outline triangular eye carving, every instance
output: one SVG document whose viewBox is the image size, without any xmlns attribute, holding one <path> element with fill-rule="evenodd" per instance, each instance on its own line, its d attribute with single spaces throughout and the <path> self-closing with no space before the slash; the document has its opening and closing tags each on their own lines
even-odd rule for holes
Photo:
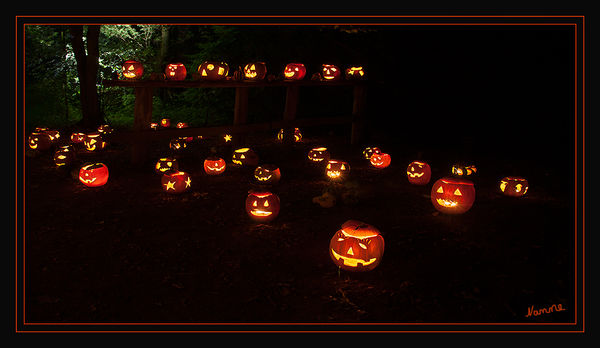
<svg viewBox="0 0 600 348">
<path fill-rule="evenodd" d="M 444 193 L 442 186 L 440 186 L 437 190 L 436 192 L 439 193 Z"/>
<path fill-rule="evenodd" d="M 462 196 L 462 194 L 458 188 L 454 191 L 454 195 L 461 196 Z"/>
</svg>

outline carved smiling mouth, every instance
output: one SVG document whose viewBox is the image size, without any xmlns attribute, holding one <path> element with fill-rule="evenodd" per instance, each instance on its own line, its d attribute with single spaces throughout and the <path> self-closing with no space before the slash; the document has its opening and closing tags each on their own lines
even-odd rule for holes
<svg viewBox="0 0 600 348">
<path fill-rule="evenodd" d="M 419 178 L 423 176 L 425 174 L 423 173 L 412 173 L 407 171 L 407 175 L 412 178 L 418 177 Z"/>
<path fill-rule="evenodd" d="M 257 180 L 262 181 L 267 181 L 271 179 L 272 177 L 272 175 L 267 176 L 269 177 L 257 177 Z"/>
<path fill-rule="evenodd" d="M 439 205 L 445 207 L 454 207 L 458 205 L 458 202 L 448 199 L 437 198 L 436 200 Z"/>
<path fill-rule="evenodd" d="M 294 76 L 295 74 L 295 72 L 293 71 L 288 71 L 284 72 L 285 77 L 290 78 Z"/>
<path fill-rule="evenodd" d="M 94 183 L 92 182 L 96 181 L 97 178 L 85 179 L 80 176 L 79 175 L 79 179 L 84 183 Z"/>
<path fill-rule="evenodd" d="M 326 174 L 331 178 L 337 178 L 341 176 L 341 172 L 339 171 L 330 171 Z"/>
<path fill-rule="evenodd" d="M 232 159 L 232 161 L 233 163 L 238 165 L 242 165 L 242 162 L 240 160 Z"/>
<path fill-rule="evenodd" d="M 211 167 L 207 165 L 207 168 L 211 171 L 220 171 L 225 168 L 223 167 Z"/>
<path fill-rule="evenodd" d="M 258 209 L 253 209 L 252 211 L 251 209 L 251 214 L 255 216 L 260 217 L 270 216 L 273 213 L 271 212 Z"/>
<path fill-rule="evenodd" d="M 376 261 L 376 258 L 372 258 L 368 261 L 343 256 L 337 253 L 333 250 L 331 250 L 331 252 L 336 259 L 337 260 L 343 260 L 343 264 L 349 266 L 353 267 L 357 267 L 359 263 L 361 266 L 366 266 L 371 264 Z"/>
</svg>

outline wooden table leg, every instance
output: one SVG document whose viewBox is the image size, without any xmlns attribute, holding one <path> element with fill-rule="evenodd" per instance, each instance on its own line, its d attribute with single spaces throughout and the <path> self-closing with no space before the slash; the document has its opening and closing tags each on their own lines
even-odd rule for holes
<svg viewBox="0 0 600 348">
<path fill-rule="evenodd" d="M 286 90 L 286 98 L 284 111 L 283 118 L 284 121 L 291 121 L 295 120 L 297 111 L 299 91 L 298 86 L 288 86 Z M 294 142 L 294 127 L 284 127 L 283 142 L 289 144 Z"/>
<path fill-rule="evenodd" d="M 351 140 L 351 144 L 357 144 L 364 139 L 365 116 L 366 96 L 366 87 L 362 85 L 355 85 L 353 92 L 353 102 L 352 121 Z"/>
<path fill-rule="evenodd" d="M 135 94 L 134 117 L 133 129 L 136 139 L 132 145 L 131 160 L 133 164 L 138 165 L 142 164 L 146 160 L 148 149 L 148 140 L 140 134 L 143 131 L 149 129 L 149 126 L 152 119 L 152 108 L 153 88 L 149 87 L 135 87 Z"/>
<path fill-rule="evenodd" d="M 243 125 L 247 123 L 248 109 L 248 88 L 242 87 L 236 87 L 235 97 L 234 116 L 233 126 Z M 245 142 L 245 134 L 241 133 L 233 135 L 232 143 L 235 148 L 242 146 Z"/>
</svg>

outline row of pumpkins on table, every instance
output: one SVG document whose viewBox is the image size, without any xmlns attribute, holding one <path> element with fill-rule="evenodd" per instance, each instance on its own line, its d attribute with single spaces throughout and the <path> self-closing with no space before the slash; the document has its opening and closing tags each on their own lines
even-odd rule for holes
<svg viewBox="0 0 600 348">
<path fill-rule="evenodd" d="M 228 64 L 222 61 L 205 61 L 198 68 L 197 72 L 192 75 L 194 79 L 210 81 L 216 81 L 228 79 L 238 80 L 261 81 L 266 79 L 270 81 L 276 78 L 272 75 L 267 75 L 267 65 L 263 62 L 252 62 L 245 65 L 243 69 L 236 70 L 231 77 L 228 77 L 229 69 Z M 182 62 L 173 63 L 167 64 L 164 74 L 151 74 L 151 79 L 156 80 L 167 79 L 165 80 L 180 81 L 185 80 L 188 74 L 185 66 Z M 311 79 L 315 80 L 330 81 L 340 80 L 342 77 L 342 69 L 333 64 L 322 64 L 319 72 L 312 75 Z M 144 68 L 141 62 L 133 60 L 128 60 L 123 63 L 121 69 L 123 78 L 127 80 L 137 80 L 142 78 L 144 72 Z M 306 75 L 307 70 L 303 63 L 288 63 L 283 70 L 283 78 L 287 80 L 302 80 Z M 362 66 L 350 66 L 344 70 L 346 79 L 365 79 L 366 73 Z"/>
<path fill-rule="evenodd" d="M 355 220 L 347 220 L 330 240 L 329 253 L 332 260 L 339 268 L 349 271 L 368 271 L 373 269 L 380 263 L 384 250 L 384 238 L 375 226 Z M 431 187 L 431 202 L 438 211 L 448 214 L 463 214 L 471 208 L 475 199 L 475 186 L 469 178 L 477 173 L 476 165 L 452 165 L 451 175 L 438 179 Z M 274 220 L 280 212 L 280 200 L 278 195 L 267 190 L 253 191 L 248 194 L 245 203 L 245 209 L 250 219 L 260 223 L 267 223 Z M 176 157 L 159 158 L 155 165 L 155 172 L 161 175 L 161 185 L 164 192 L 171 194 L 178 194 L 188 191 L 191 187 L 191 177 L 186 171 L 180 171 Z M 258 183 L 274 185 L 281 179 L 281 172 L 277 166 L 270 164 L 259 165 L 259 157 L 250 147 L 234 149 L 231 160 L 232 165 L 242 167 L 255 167 L 254 178 Z M 335 181 L 343 181 L 347 176 L 351 168 L 346 161 L 331 158 L 327 147 L 314 147 L 307 153 L 308 161 L 316 165 L 323 165 L 327 179 Z M 79 181 L 89 187 L 99 187 L 107 183 L 109 175 L 107 165 L 98 162 L 84 164 L 79 170 Z M 87 151 L 94 151 L 104 148 L 106 144 L 101 135 L 112 131 L 108 125 L 99 126 L 98 132 L 87 135 L 72 133 L 71 142 L 75 144 L 82 144 Z M 413 161 L 408 165 L 406 173 L 409 184 L 426 186 L 431 180 L 431 167 L 424 161 Z M 29 145 L 31 149 L 42 151 L 48 149 L 60 136 L 60 132 L 39 127 L 29 136 Z M 526 178 L 510 176 L 500 180 L 500 190 L 506 195 L 516 197 L 524 196 L 529 188 Z M 391 156 L 377 147 L 366 147 L 361 154 L 375 169 L 383 169 L 391 165 Z M 224 159 L 216 156 L 205 158 L 203 165 L 206 175 L 222 175 L 228 165 Z M 55 164 L 60 167 L 70 164 L 76 156 L 72 145 L 59 146 L 54 155 Z M 303 138 L 300 131 L 297 127 L 294 132 L 294 141 L 299 142 Z M 283 129 L 277 135 L 278 140 L 283 140 Z M 232 137 L 224 135 L 225 143 Z"/>
</svg>

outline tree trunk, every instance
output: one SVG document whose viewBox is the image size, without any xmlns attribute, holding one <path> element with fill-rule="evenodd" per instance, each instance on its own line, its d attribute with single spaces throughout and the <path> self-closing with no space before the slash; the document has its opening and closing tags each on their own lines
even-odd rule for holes
<svg viewBox="0 0 600 348">
<path fill-rule="evenodd" d="M 82 113 L 82 119 L 79 125 L 89 128 L 94 128 L 103 123 L 103 118 L 100 111 L 99 99 L 96 85 L 99 65 L 99 45 L 98 43 L 100 30 L 100 26 L 96 25 L 89 25 L 87 29 L 86 41 L 88 46 L 84 48 L 83 33 L 83 26 L 70 26 L 72 48 L 77 62 L 77 66 L 80 88 L 80 97 Z"/>
</svg>

